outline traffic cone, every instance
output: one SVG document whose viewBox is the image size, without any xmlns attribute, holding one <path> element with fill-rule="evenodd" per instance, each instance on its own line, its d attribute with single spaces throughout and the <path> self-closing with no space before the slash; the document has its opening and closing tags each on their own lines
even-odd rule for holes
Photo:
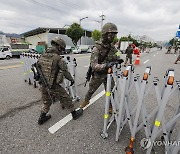
<svg viewBox="0 0 180 154">
<path fill-rule="evenodd" d="M 139 65 L 140 63 L 140 55 L 137 55 L 135 62 L 135 65 Z"/>
</svg>

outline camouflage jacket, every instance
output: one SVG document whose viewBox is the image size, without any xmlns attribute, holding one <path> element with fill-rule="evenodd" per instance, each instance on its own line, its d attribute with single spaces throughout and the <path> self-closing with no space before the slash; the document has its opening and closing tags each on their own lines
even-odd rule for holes
<svg viewBox="0 0 180 154">
<path fill-rule="evenodd" d="M 106 74 L 107 72 L 107 70 L 105 70 L 106 64 L 110 62 L 116 62 L 119 58 L 120 60 L 120 54 L 117 50 L 113 45 L 105 45 L 102 43 L 96 43 L 94 48 L 93 49 L 92 54 L 91 52 L 90 64 L 94 72 L 97 73 L 95 72 L 102 74 Z"/>
<path fill-rule="evenodd" d="M 40 65 L 42 71 L 49 85 L 52 86 L 57 83 L 59 84 L 60 83 L 63 81 L 63 77 L 64 77 L 70 81 L 73 81 L 73 79 L 71 75 L 68 71 L 66 62 L 65 62 L 59 54 L 59 52 L 56 48 L 52 47 L 53 48 L 47 49 L 47 51 L 39 58 L 38 62 Z"/>
<path fill-rule="evenodd" d="M 133 54 L 133 48 L 128 46 L 125 52 L 128 56 L 129 55 Z"/>
</svg>

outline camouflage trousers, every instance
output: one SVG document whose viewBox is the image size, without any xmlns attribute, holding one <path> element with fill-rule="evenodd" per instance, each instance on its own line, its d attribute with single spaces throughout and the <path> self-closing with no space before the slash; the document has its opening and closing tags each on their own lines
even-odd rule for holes
<svg viewBox="0 0 180 154">
<path fill-rule="evenodd" d="M 132 54 L 130 55 L 126 55 L 126 59 L 124 64 L 126 64 L 128 62 L 128 58 L 130 60 L 130 64 L 132 64 Z"/>
<path fill-rule="evenodd" d="M 99 88 L 102 83 L 104 84 L 104 87 L 106 91 L 107 81 L 107 75 L 101 76 L 103 75 L 94 75 L 91 79 L 89 85 L 89 89 L 85 96 L 85 100 L 90 100 L 95 91 Z M 112 79 L 111 86 L 112 87 L 111 90 L 114 86 L 114 82 Z"/>
<path fill-rule="evenodd" d="M 175 62 L 176 64 L 179 60 L 180 62 L 180 55 L 179 55 L 176 60 Z"/>
<path fill-rule="evenodd" d="M 62 105 L 63 106 L 66 108 L 67 108 L 71 111 L 75 110 L 74 109 L 74 106 L 72 102 L 72 100 L 66 91 L 63 87 L 57 84 L 55 85 L 54 85 L 52 89 L 50 91 L 52 97 L 58 99 Z M 41 110 L 41 112 L 45 113 L 49 113 L 48 112 L 50 109 L 50 107 L 52 103 L 50 98 L 45 88 L 42 86 L 40 90 L 41 90 L 42 97 L 43 103 Z"/>
</svg>

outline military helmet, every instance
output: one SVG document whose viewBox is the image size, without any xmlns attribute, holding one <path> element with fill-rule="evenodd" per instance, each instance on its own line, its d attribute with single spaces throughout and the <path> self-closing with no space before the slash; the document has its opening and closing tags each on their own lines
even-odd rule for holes
<svg viewBox="0 0 180 154">
<path fill-rule="evenodd" d="M 64 40 L 63 39 L 59 37 L 55 37 L 51 42 L 51 44 L 54 43 L 58 44 L 61 48 L 65 49 L 66 48 L 66 44 Z"/>
<path fill-rule="evenodd" d="M 102 28 L 102 35 L 103 35 L 109 32 L 118 33 L 117 26 L 115 24 L 111 23 L 106 23 Z"/>
</svg>

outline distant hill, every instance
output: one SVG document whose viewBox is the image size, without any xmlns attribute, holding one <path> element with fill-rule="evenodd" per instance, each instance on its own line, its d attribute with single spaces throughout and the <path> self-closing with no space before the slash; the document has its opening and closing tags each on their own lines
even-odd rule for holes
<svg viewBox="0 0 180 154">
<path fill-rule="evenodd" d="M 19 34 L 13 33 L 5 33 L 2 31 L 0 31 L 0 34 L 6 35 L 8 37 L 13 37 L 20 38 L 23 37 Z"/>
</svg>

